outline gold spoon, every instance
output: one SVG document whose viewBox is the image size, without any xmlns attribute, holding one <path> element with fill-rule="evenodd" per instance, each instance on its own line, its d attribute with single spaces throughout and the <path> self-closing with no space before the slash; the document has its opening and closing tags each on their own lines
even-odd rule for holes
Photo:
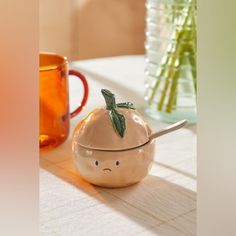
<svg viewBox="0 0 236 236">
<path fill-rule="evenodd" d="M 180 121 L 169 126 L 157 132 L 153 133 L 149 136 L 149 141 L 147 142 L 151 141 L 151 140 L 166 134 L 174 131 L 179 129 L 183 127 L 187 124 L 187 120 L 184 120 Z"/>
<path fill-rule="evenodd" d="M 188 123 L 187 120 L 182 120 L 180 121 L 175 123 L 157 132 L 153 133 L 148 137 L 148 141 L 143 144 L 139 146 L 125 149 L 119 150 L 112 150 L 115 151 L 125 151 L 135 149 L 143 146 L 150 142 L 152 140 L 156 138 L 169 133 L 179 129 L 183 127 Z"/>
</svg>

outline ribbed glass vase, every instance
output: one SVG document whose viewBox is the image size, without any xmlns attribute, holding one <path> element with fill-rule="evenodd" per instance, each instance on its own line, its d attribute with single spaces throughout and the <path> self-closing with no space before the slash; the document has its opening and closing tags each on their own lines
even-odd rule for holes
<svg viewBox="0 0 236 236">
<path fill-rule="evenodd" d="M 151 117 L 172 123 L 178 120 L 186 119 L 191 123 L 196 123 L 196 93 L 197 89 L 196 72 L 196 0 L 147 0 L 146 3 L 147 14 L 146 19 L 146 41 L 145 45 L 146 51 L 146 66 L 145 71 L 146 79 L 145 83 L 146 89 L 145 99 L 146 103 L 146 111 Z"/>
</svg>

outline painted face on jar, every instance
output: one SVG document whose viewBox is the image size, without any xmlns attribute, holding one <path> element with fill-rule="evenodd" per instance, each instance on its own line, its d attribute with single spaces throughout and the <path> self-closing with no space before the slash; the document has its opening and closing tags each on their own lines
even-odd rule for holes
<svg viewBox="0 0 236 236">
<path fill-rule="evenodd" d="M 113 166 L 111 161 L 111 163 L 109 163 L 106 167 L 106 162 L 104 163 L 101 161 L 95 160 L 94 163 L 97 168 L 97 169 L 101 169 L 99 170 L 105 173 L 111 173 L 113 171 L 117 171 L 118 166 L 119 168 L 120 162 L 121 161 L 117 160 L 113 161 Z"/>
<path fill-rule="evenodd" d="M 146 146 L 142 147 L 128 151 L 118 151 L 114 152 L 94 150 L 87 150 L 83 148 L 79 149 L 78 155 L 75 155 L 77 166 L 80 172 L 81 176 L 85 178 L 89 182 L 94 184 L 106 187 L 118 186 L 117 187 L 131 184 L 137 182 L 145 176 L 148 172 L 149 167 L 152 160 L 152 155 L 149 155 L 150 149 L 149 145 L 144 145 Z"/>
</svg>

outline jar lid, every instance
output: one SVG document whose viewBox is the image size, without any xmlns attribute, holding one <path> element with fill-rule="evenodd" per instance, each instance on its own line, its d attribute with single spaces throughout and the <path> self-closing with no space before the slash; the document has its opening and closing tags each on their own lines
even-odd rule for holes
<svg viewBox="0 0 236 236">
<path fill-rule="evenodd" d="M 149 137 L 151 130 L 140 114 L 136 110 L 130 109 L 118 108 L 117 111 L 122 114 L 125 118 L 125 123 L 126 127 L 125 132 L 123 138 L 115 131 L 109 115 L 110 111 L 105 108 L 97 108 L 91 112 L 79 123 L 75 129 L 73 138 L 73 142 L 78 145 L 91 149 L 106 150 L 121 150 L 133 148 L 137 147 L 144 144 L 149 141 Z"/>
</svg>

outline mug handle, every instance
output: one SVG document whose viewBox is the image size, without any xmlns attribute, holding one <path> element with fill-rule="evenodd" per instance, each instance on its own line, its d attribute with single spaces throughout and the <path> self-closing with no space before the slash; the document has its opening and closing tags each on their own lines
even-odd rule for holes
<svg viewBox="0 0 236 236">
<path fill-rule="evenodd" d="M 80 79 L 83 85 L 84 89 L 84 93 L 82 101 L 79 107 L 74 110 L 74 111 L 70 113 L 70 118 L 72 118 L 79 114 L 80 111 L 83 110 L 88 98 L 88 96 L 89 90 L 87 81 L 84 75 L 77 71 L 73 70 L 69 70 L 69 75 L 71 75 L 75 76 L 79 79 Z"/>
</svg>

